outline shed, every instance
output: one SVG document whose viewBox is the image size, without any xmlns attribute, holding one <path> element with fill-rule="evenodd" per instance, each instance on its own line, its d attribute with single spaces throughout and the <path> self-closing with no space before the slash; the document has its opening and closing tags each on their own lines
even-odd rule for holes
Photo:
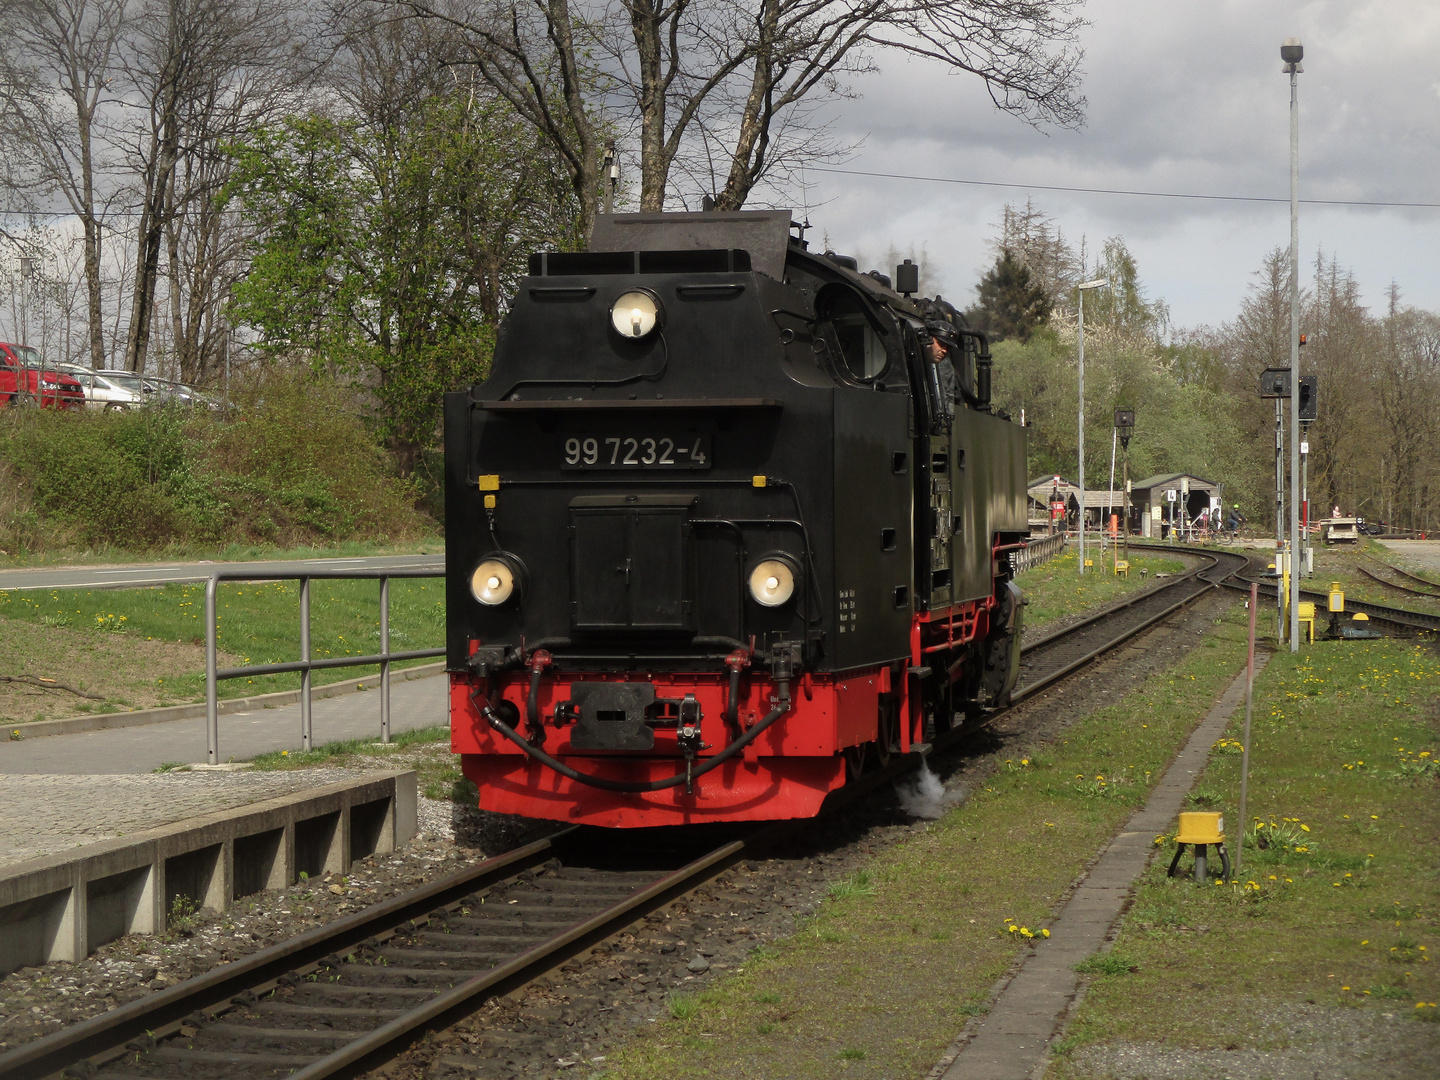
<svg viewBox="0 0 1440 1080">
<path fill-rule="evenodd" d="M 1221 485 L 1188 473 L 1156 474 L 1131 483 L 1131 500 L 1140 520 L 1140 535 L 1161 538 L 1169 535 L 1175 528 L 1194 523 L 1201 513 L 1220 503 L 1222 492 Z"/>
<path fill-rule="evenodd" d="M 1051 474 L 1031 480 L 1027 486 L 1029 513 L 1033 528 L 1049 521 L 1049 503 L 1056 491 L 1069 508 L 1073 504 L 1078 507 L 1079 488 L 1075 483 L 1059 475 Z M 1119 514 L 1124 494 L 1119 490 L 1110 491 L 1091 488 L 1086 491 L 1086 516 L 1089 527 L 1093 528 L 1105 526 L 1107 508 L 1111 513 Z M 1069 524 L 1073 528 L 1073 519 Z"/>
</svg>

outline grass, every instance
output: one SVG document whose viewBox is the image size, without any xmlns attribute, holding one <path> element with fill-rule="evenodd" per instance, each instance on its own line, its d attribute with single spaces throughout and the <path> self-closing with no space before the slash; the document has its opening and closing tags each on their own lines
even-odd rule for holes
<svg viewBox="0 0 1440 1080">
<path fill-rule="evenodd" d="M 742 1076 L 829 1078 L 838 1059 L 850 1075 L 872 1077 L 921 1076 L 938 1060 L 967 1017 L 987 1011 L 991 987 L 1023 950 L 1050 946 L 1039 936 L 1060 898 L 1091 856 L 1142 801 L 1179 745 L 1243 664 L 1244 627 L 1238 608 L 1215 628 L 1202 647 L 1168 673 L 1151 678 L 1115 704 L 1075 723 L 1058 742 L 1017 753 L 959 807 L 907 841 L 881 854 L 867 870 L 866 890 L 832 888 L 819 909 L 792 937 L 752 954 L 743 967 L 695 995 L 695 1014 L 659 1021 L 607 1062 L 611 1075 L 636 1080 Z M 705 1033 L 703 1058 L 688 1050 Z M 1030 940 L 1008 927 L 1019 924 L 1038 936 Z"/>
<path fill-rule="evenodd" d="M 186 583 L 139 589 L 109 590 L 33 590 L 0 592 L 0 656 L 32 658 L 24 670 L 69 682 L 73 672 L 89 691 L 103 695 L 114 708 L 202 700 L 204 695 L 204 583 Z M 221 665 L 259 664 L 299 659 L 299 586 L 297 582 L 222 583 L 217 603 Z M 378 583 L 371 581 L 316 581 L 311 582 L 311 649 L 315 658 L 375 653 L 379 647 Z M 437 579 L 393 579 L 390 588 L 390 644 L 396 650 L 431 648 L 444 644 L 444 585 Z M 224 699 L 299 687 L 298 673 L 222 680 L 218 691 Z M 377 672 L 376 667 L 317 670 L 312 683 L 321 685 Z M 111 660 L 96 667 L 91 656 L 106 642 Z M 50 715 L 75 715 L 81 708 L 63 701 L 71 710 Z M 62 699 L 51 697 L 46 706 L 60 707 Z M 37 668 L 35 647 L 45 658 Z M 137 678 L 136 663 L 147 669 Z M 396 663 L 397 668 L 427 661 Z M 39 719 L 35 714 L 15 719 Z"/>
<path fill-rule="evenodd" d="M 444 538 L 437 535 L 406 542 L 394 542 L 386 540 L 344 540 L 331 545 L 280 546 L 267 544 L 230 542 L 218 547 L 213 544 L 176 544 L 160 550 L 133 551 L 118 547 L 105 546 L 75 549 L 59 549 L 34 552 L 0 552 L 0 569 L 111 565 L 133 563 L 189 561 L 235 562 L 258 561 L 289 561 L 302 559 L 407 555 L 444 554 Z"/>
<path fill-rule="evenodd" d="M 1157 574 L 1184 572 L 1185 566 L 1182 561 L 1174 557 L 1142 555 L 1132 546 L 1129 560 L 1131 569 L 1128 577 L 1117 576 L 1100 565 L 1101 559 L 1095 555 L 1096 568 L 1082 577 L 1078 572 L 1078 555 L 1072 546 L 1064 554 L 1020 575 L 1016 580 L 1028 602 L 1024 618 L 1026 629 L 1032 631 L 1065 616 L 1077 614 L 1115 601 L 1128 594 L 1153 585 Z M 1149 576 L 1141 577 L 1142 568 Z"/>
<path fill-rule="evenodd" d="M 1093 967 L 1094 981 L 1063 1043 L 1066 1054 L 1094 1044 L 1161 1043 L 1180 1048 L 1285 1047 L 1288 1010 L 1301 1003 L 1333 1010 L 1338 1022 L 1386 1012 L 1407 1023 L 1440 1019 L 1440 965 L 1429 956 L 1440 949 L 1440 911 L 1433 844 L 1440 822 L 1437 714 L 1440 662 L 1432 647 L 1396 640 L 1318 644 L 1296 655 L 1277 653 L 1257 684 L 1246 845 L 1241 871 L 1232 881 L 1198 888 L 1187 877 L 1165 878 L 1168 857 L 1154 860 L 1123 923 L 1114 951 L 1132 962 L 1125 972 Z M 1241 759 L 1236 754 L 1214 754 L 1197 787 L 1216 794 L 1233 838 Z M 1051 1072 L 1057 1078 L 1091 1075 L 1087 1068 L 1063 1056 Z M 1177 987 L 1205 988 L 1203 1009 Z M 1226 740 L 1241 738 L 1238 716 Z"/>
<path fill-rule="evenodd" d="M 284 771 L 308 768 L 367 768 L 383 762 L 386 767 L 416 769 L 419 789 L 427 798 L 452 801 L 471 806 L 478 805 L 478 796 L 470 782 L 463 778 L 456 758 L 449 750 L 449 726 L 438 726 L 404 731 L 393 735 L 389 746 L 376 743 L 374 739 L 341 740 L 324 744 L 309 751 L 273 751 L 253 758 L 253 768 L 262 771 Z"/>
</svg>

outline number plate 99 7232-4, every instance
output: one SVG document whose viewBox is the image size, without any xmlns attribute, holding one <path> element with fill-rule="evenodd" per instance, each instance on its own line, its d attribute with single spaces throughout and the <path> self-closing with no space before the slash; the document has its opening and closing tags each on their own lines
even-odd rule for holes
<svg viewBox="0 0 1440 1080">
<path fill-rule="evenodd" d="M 709 469 L 711 464 L 709 436 L 690 433 L 676 436 L 617 436 L 591 435 L 569 436 L 563 440 L 561 468 L 566 469 Z"/>
</svg>

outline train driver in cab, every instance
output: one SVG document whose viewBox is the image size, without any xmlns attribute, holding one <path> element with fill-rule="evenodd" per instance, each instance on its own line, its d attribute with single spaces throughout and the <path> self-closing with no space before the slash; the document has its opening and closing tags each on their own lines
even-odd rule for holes
<svg viewBox="0 0 1440 1080">
<path fill-rule="evenodd" d="M 953 331 L 948 322 L 937 319 L 926 319 L 925 332 L 920 338 L 924 355 L 931 365 L 938 383 L 941 406 L 946 415 L 953 415 L 957 385 L 957 376 L 953 360 L 958 353 L 958 342 L 952 339 Z"/>
</svg>

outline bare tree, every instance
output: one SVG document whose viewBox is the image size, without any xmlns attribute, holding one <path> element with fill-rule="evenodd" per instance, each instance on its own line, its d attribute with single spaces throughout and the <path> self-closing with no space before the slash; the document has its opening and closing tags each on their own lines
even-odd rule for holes
<svg viewBox="0 0 1440 1080">
<path fill-rule="evenodd" d="M 1078 124 L 1085 104 L 1079 95 L 1078 0 L 616 0 L 597 9 L 579 9 L 562 0 L 376 0 L 417 17 L 441 20 L 463 30 L 472 61 L 486 80 L 558 149 L 586 211 L 587 236 L 600 179 L 601 126 L 633 122 L 638 129 L 641 210 L 663 209 L 676 162 L 689 152 L 704 156 L 706 137 L 727 132 L 717 209 L 741 208 L 760 181 L 783 163 L 774 133 L 813 99 L 846 92 L 845 79 L 873 68 L 875 55 L 885 50 L 923 56 L 983 79 L 998 107 L 1034 123 Z M 791 141 L 791 155 L 814 148 L 801 139 Z"/>
<path fill-rule="evenodd" d="M 127 39 L 127 68 L 134 94 L 131 103 L 143 118 L 126 146 L 137 186 L 136 266 L 130 306 L 125 365 L 132 370 L 145 371 L 159 295 L 161 256 L 167 257 L 172 343 L 180 370 L 187 379 L 205 375 L 204 345 L 216 332 L 215 314 L 224 292 L 225 273 L 240 252 L 215 205 L 231 167 L 226 145 L 291 101 L 290 93 L 308 72 L 290 61 L 292 36 L 286 8 L 275 0 L 147 0 Z"/>
<path fill-rule="evenodd" d="M 104 312 L 101 272 L 103 230 L 107 227 L 107 191 L 102 182 L 108 163 L 101 157 L 108 86 L 117 73 L 119 42 L 129 10 L 129 0 L 9 0 L 0 10 L 0 98 L 7 123 L 6 143 L 23 157 L 32 189 L 41 194 L 59 193 L 83 230 L 90 361 L 94 367 L 105 367 Z"/>
</svg>

